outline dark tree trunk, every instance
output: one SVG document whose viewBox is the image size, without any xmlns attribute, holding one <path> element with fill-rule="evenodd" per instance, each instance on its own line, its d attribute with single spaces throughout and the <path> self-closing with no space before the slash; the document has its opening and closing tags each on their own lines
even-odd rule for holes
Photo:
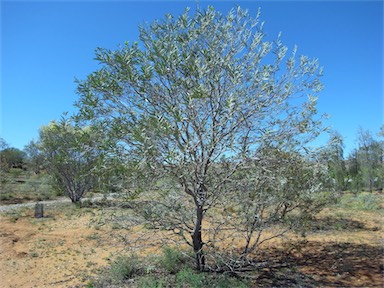
<svg viewBox="0 0 384 288">
<path fill-rule="evenodd" d="M 205 260 L 202 249 L 203 248 L 202 233 L 201 234 L 203 215 L 203 209 L 201 206 L 197 206 L 196 215 L 197 216 L 194 231 L 192 235 L 193 245 L 196 258 L 196 263 L 197 269 L 202 272 L 205 268 Z"/>
</svg>

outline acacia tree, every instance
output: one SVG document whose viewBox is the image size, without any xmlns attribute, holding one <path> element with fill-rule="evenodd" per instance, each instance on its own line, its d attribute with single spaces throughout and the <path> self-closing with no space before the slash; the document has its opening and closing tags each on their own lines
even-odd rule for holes
<svg viewBox="0 0 384 288">
<path fill-rule="evenodd" d="M 32 140 L 24 147 L 24 152 L 25 152 L 27 156 L 27 161 L 26 159 L 27 165 L 29 170 L 33 171 L 35 174 L 39 174 L 41 171 L 44 165 L 44 155 L 41 153 L 39 145 L 36 141 Z"/>
<path fill-rule="evenodd" d="M 349 185 L 354 192 L 354 193 L 358 193 L 361 190 L 362 186 L 362 181 L 361 168 L 359 158 L 359 154 L 357 149 L 354 149 L 348 156 L 346 163 L 346 168 L 350 183 Z"/>
<path fill-rule="evenodd" d="M 48 173 L 52 178 L 54 187 L 59 191 L 70 198 L 73 203 L 79 202 L 86 193 L 96 186 L 98 177 L 97 168 L 99 163 L 101 163 L 102 155 L 96 145 L 99 140 L 99 136 L 96 136 L 98 132 L 90 127 L 83 128 L 72 125 L 70 121 L 66 120 L 58 122 L 51 122 L 48 126 L 43 126 L 40 130 L 40 138 L 37 144 L 44 159 L 44 167 Z"/>
<path fill-rule="evenodd" d="M 308 167 L 319 165 L 317 161 L 299 155 L 303 147 L 322 130 L 320 120 L 316 118 L 316 95 L 322 88 L 319 78 L 323 72 L 316 60 L 303 56 L 296 57 L 296 46 L 289 55 L 279 36 L 275 41 L 267 41 L 259 15 L 252 19 L 245 10 L 237 7 L 224 16 L 210 7 L 205 11 L 198 11 L 191 16 L 188 9 L 178 18 L 168 15 L 162 20 L 140 28 L 140 43 L 128 44 L 116 50 L 98 49 L 95 57 L 103 67 L 78 83 L 79 100 L 77 104 L 80 119 L 89 121 L 109 134 L 109 139 L 138 162 L 138 167 L 152 172 L 154 176 L 161 177 L 164 181 L 152 181 L 157 185 L 162 185 L 161 194 L 152 196 L 157 202 L 148 207 L 140 206 L 149 219 L 179 235 L 192 246 L 196 256 L 197 270 L 239 269 L 235 260 L 220 266 L 217 256 L 209 266 L 205 261 L 207 252 L 220 255 L 216 239 L 229 237 L 229 226 L 245 232 L 248 240 L 240 256 L 243 260 L 255 246 L 254 232 L 279 222 L 297 208 L 311 209 L 310 201 L 320 188 L 319 166 L 311 172 Z M 229 210 L 234 216 L 239 209 L 244 212 L 230 223 L 230 217 L 223 217 Z M 282 167 L 277 160 L 283 152 L 286 156 L 287 168 Z M 276 151 L 275 156 L 259 152 L 266 148 Z M 268 215 L 268 220 L 250 221 Z M 210 223 L 204 229 L 203 219 Z M 235 238 L 242 233 L 230 233 Z M 233 249 L 224 251 L 232 255 Z"/>
<path fill-rule="evenodd" d="M 370 131 L 364 130 L 361 127 L 358 132 L 358 143 L 359 147 L 357 151 L 361 174 L 364 185 L 371 193 L 375 185 L 377 189 L 382 189 L 383 181 L 383 155 L 384 147 L 383 143 L 375 139 L 372 135 Z"/>
<path fill-rule="evenodd" d="M 6 148 L 1 151 L 0 152 L 0 160 L 2 164 L 3 162 L 8 169 L 13 168 L 23 168 L 25 163 L 26 154 L 22 151 L 17 148 L 11 147 L 7 148 Z"/>
<path fill-rule="evenodd" d="M 346 189 L 347 182 L 346 175 L 347 177 L 346 163 L 344 159 L 344 143 L 341 134 L 336 131 L 331 131 L 330 138 L 326 146 L 326 148 L 323 152 L 323 156 L 328 165 L 328 169 L 331 176 L 333 180 L 332 183 L 338 191 L 342 191 Z"/>
<path fill-rule="evenodd" d="M 4 156 L 4 155 L 1 154 L 1 152 L 8 148 L 9 146 L 6 141 L 2 138 L 0 137 L 0 175 L 1 179 L 0 183 L 2 184 L 6 182 L 7 180 L 7 171 L 9 170 L 7 161 L 6 160 Z"/>
</svg>

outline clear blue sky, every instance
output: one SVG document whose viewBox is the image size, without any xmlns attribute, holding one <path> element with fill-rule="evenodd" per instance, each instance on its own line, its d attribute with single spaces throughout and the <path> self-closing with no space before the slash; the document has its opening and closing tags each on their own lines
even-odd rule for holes
<svg viewBox="0 0 384 288">
<path fill-rule="evenodd" d="M 74 78 L 83 79 L 98 67 L 97 62 L 93 60 L 95 47 L 114 49 L 125 42 L 138 40 L 138 25 L 161 18 L 167 13 L 178 15 L 188 6 L 195 7 L 196 1 L 6 1 L 2 0 L 1 5 L 1 105 L 0 137 L 4 138 L 11 146 L 21 149 L 31 140 L 38 138 L 38 129 L 52 120 L 59 119 L 64 111 L 75 112 L 73 103 L 76 99 Z M 377 133 L 384 122 L 383 111 L 383 1 L 205 1 L 199 0 L 199 4 L 201 8 L 211 5 L 225 14 L 237 4 L 249 10 L 253 16 L 260 6 L 266 31 L 271 41 L 281 30 L 283 43 L 292 48 L 294 44 L 298 45 L 298 53 L 318 58 L 325 71 L 323 79 L 325 90 L 320 94 L 318 108 L 321 113 L 328 113 L 332 117 L 325 123 L 340 132 L 345 137 L 346 151 L 349 151 L 356 146 L 355 139 L 359 126 Z"/>
</svg>

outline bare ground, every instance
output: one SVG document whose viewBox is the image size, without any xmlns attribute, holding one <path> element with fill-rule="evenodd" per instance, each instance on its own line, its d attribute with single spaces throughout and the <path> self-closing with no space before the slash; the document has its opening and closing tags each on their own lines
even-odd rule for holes
<svg viewBox="0 0 384 288">
<path fill-rule="evenodd" d="M 110 256 L 123 250 L 124 246 L 122 242 L 114 238 L 115 233 L 111 233 L 111 229 L 106 227 L 97 230 L 89 224 L 93 215 L 89 213 L 70 215 L 63 212 L 48 212 L 47 218 L 34 219 L 32 211 L 24 210 L 26 212 L 19 214 L 13 214 L 1 217 L 0 248 L 0 270 L 2 282 L 0 287 L 67 287 L 84 283 L 89 275 L 93 275 L 95 268 L 107 265 Z"/>
<path fill-rule="evenodd" d="M 20 211 L 4 213 L 0 216 L 0 287 L 81 287 L 86 285 L 91 276 L 95 276 L 102 267 L 109 265 L 109 260 L 126 251 L 128 237 L 140 238 L 140 230 L 133 227 L 127 230 L 103 222 L 108 216 L 102 209 L 76 208 L 69 207 L 59 209 L 53 208 L 47 209 L 45 218 L 34 220 L 32 208 L 24 208 Z M 317 222 L 313 225 L 305 243 L 292 241 L 282 246 L 278 244 L 267 246 L 258 257 L 272 259 L 288 265 L 284 269 L 265 269 L 253 275 L 254 287 L 384 287 L 383 274 L 383 240 L 382 214 L 378 211 L 358 212 L 339 209 L 327 210 L 321 214 Z M 143 243 L 154 239 L 142 238 Z"/>
</svg>

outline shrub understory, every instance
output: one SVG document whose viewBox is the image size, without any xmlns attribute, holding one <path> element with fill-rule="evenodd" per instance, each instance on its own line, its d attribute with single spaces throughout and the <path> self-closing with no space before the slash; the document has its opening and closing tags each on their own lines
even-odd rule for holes
<svg viewBox="0 0 384 288">
<path fill-rule="evenodd" d="M 180 250 L 169 247 L 165 247 L 161 255 L 148 257 L 139 257 L 136 255 L 120 256 L 114 261 L 110 267 L 102 272 L 99 277 L 90 282 L 87 287 L 91 288 L 106 287 L 149 287 L 153 288 L 168 287 L 181 287 L 185 288 L 204 287 L 249 287 L 247 280 L 231 277 L 225 274 L 205 273 L 199 272 L 191 268 L 194 259 L 189 255 Z"/>
<path fill-rule="evenodd" d="M 384 196 L 380 195 L 369 193 L 361 193 L 356 195 L 348 194 L 344 195 L 339 201 L 338 206 L 342 208 L 345 208 L 355 210 L 376 210 L 380 209 L 380 203 L 382 203 L 383 197 Z"/>
</svg>

